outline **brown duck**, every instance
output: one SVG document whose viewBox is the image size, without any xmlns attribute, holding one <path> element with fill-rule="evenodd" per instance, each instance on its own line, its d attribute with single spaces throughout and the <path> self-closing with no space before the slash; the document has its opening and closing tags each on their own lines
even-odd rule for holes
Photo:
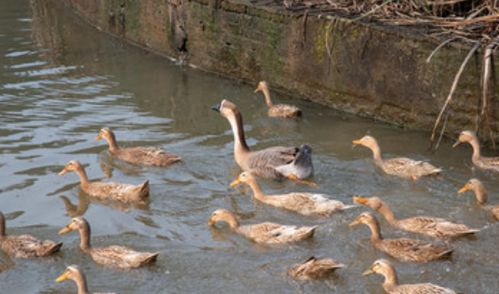
<svg viewBox="0 0 499 294">
<path fill-rule="evenodd" d="M 218 112 L 229 121 L 234 137 L 234 153 L 235 161 L 243 171 L 251 171 L 255 176 L 271 179 L 280 179 L 284 178 L 297 179 L 302 179 L 310 177 L 313 173 L 312 161 L 308 160 L 305 165 L 301 164 L 294 167 L 294 173 L 285 174 L 278 169 L 294 162 L 300 149 L 296 147 L 287 147 L 277 146 L 255 151 L 250 150 L 246 142 L 244 134 L 242 116 L 239 110 L 235 104 L 227 100 L 224 100 L 218 105 L 211 108 Z"/>
<path fill-rule="evenodd" d="M 395 216 L 388 205 L 378 197 L 368 197 L 370 198 L 354 196 L 353 201 L 354 203 L 363 204 L 380 213 L 387 221 L 391 225 L 399 229 L 411 232 L 427 235 L 436 238 L 444 239 L 457 237 L 472 234 L 477 232 L 480 230 L 470 228 L 463 224 L 454 223 L 442 218 L 431 217 L 427 216 L 418 216 L 399 220 Z"/>
<path fill-rule="evenodd" d="M 480 144 L 478 139 L 476 135 L 473 131 L 466 130 L 461 132 L 456 143 L 452 146 L 455 147 L 463 143 L 469 143 L 472 147 L 473 151 L 472 156 L 472 161 L 474 165 L 480 168 L 499 172 L 499 157 L 485 157 L 481 155 Z"/>
<path fill-rule="evenodd" d="M 72 160 L 67 164 L 59 174 L 61 176 L 71 171 L 76 172 L 79 176 L 81 189 L 86 193 L 91 196 L 102 199 L 108 199 L 126 202 L 142 202 L 147 201 L 149 194 L 149 181 L 145 181 L 144 183 L 137 185 L 109 182 L 89 181 L 84 168 L 78 161 Z"/>
<path fill-rule="evenodd" d="M 62 242 L 56 243 L 49 240 L 40 240 L 28 234 L 20 235 L 7 235 L 6 232 L 5 218 L 2 212 L 0 212 L 0 249 L 9 255 L 18 258 L 24 258 L 43 257 L 51 255 L 59 251 L 63 244 Z"/>
<path fill-rule="evenodd" d="M 318 226 L 306 227 L 307 226 L 299 227 L 268 222 L 250 225 L 240 225 L 235 215 L 231 212 L 225 209 L 219 209 L 213 212 L 208 222 L 208 225 L 213 226 L 219 221 L 227 222 L 231 230 L 257 243 L 273 245 L 271 244 L 281 244 L 300 241 L 313 237 L 315 230 Z"/>
<path fill-rule="evenodd" d="M 296 212 L 303 215 L 310 216 L 328 216 L 335 212 L 354 207 L 350 205 L 344 205 L 341 201 L 330 199 L 324 194 L 301 192 L 295 192 L 286 194 L 274 195 L 266 195 L 261 189 L 255 177 L 249 172 L 243 172 L 230 185 L 233 187 L 241 183 L 248 185 L 252 189 L 254 198 L 261 202 L 272 206 L 281 208 Z"/>
<path fill-rule="evenodd" d="M 266 81 L 260 81 L 255 89 L 255 93 L 262 91 L 268 108 L 268 117 L 273 117 L 294 118 L 302 116 L 302 111 L 297 107 L 292 105 L 284 104 L 274 104 L 271 100 L 269 91 L 268 86 Z"/>
<path fill-rule="evenodd" d="M 497 220 L 499 220 L 499 205 L 491 206 L 487 206 L 485 205 L 487 201 L 487 192 L 483 184 L 480 180 L 476 179 L 471 179 L 457 192 L 459 193 L 463 193 L 469 191 L 473 191 L 475 195 L 477 201 L 480 206 L 486 210 L 490 211 L 490 212 L 494 217 Z"/>
<path fill-rule="evenodd" d="M 381 234 L 378 221 L 370 212 L 364 212 L 357 217 L 350 225 L 351 227 L 361 224 L 367 225 L 371 231 L 371 241 L 375 247 L 377 249 L 403 262 L 427 262 L 447 257 L 454 251 L 446 244 L 431 243 L 419 240 L 406 238 L 390 239 L 384 239 Z"/>
<path fill-rule="evenodd" d="M 114 157 L 133 164 L 151 166 L 162 166 L 160 167 L 168 166 L 174 163 L 181 161 L 181 157 L 154 147 L 139 147 L 121 148 L 118 144 L 114 133 L 111 128 L 102 128 L 96 138 L 96 142 L 104 138 L 108 142 L 110 154 Z"/>
<path fill-rule="evenodd" d="M 66 268 L 66 269 L 56 280 L 56 282 L 62 282 L 68 280 L 72 280 L 76 283 L 77 287 L 77 294 L 89 294 L 85 275 L 81 269 L 76 265 L 71 265 Z M 106 293 L 99 293 L 102 294 L 114 294 L 113 293 Z M 100 294 L 98 293 L 93 293 L 96 294 Z"/>
<path fill-rule="evenodd" d="M 429 283 L 411 284 L 407 284 L 399 285 L 397 276 L 396 272 L 394 268 L 388 260 L 382 259 L 378 259 L 371 265 L 370 269 L 366 270 L 363 274 L 365 276 L 373 274 L 378 274 L 384 276 L 385 279 L 383 283 L 383 287 L 387 293 L 392 294 L 457 294 L 453 290 Z"/>
<path fill-rule="evenodd" d="M 312 257 L 302 263 L 294 265 L 293 267 L 288 270 L 288 274 L 295 279 L 302 280 L 313 280 L 322 279 L 326 278 L 337 269 L 345 267 L 345 265 L 341 264 L 330 258 L 326 258 L 318 259 L 312 256 Z"/>
<path fill-rule="evenodd" d="M 59 234 L 62 235 L 75 230 L 78 230 L 80 234 L 80 249 L 84 252 L 90 255 L 91 258 L 97 263 L 107 266 L 124 269 L 137 268 L 156 261 L 157 257 L 160 253 L 143 252 L 139 252 L 123 246 L 116 246 L 116 245 L 105 247 L 95 248 L 91 246 L 90 237 L 91 239 L 91 231 L 88 222 L 82 217 L 77 217 L 72 219 L 70 223 L 59 231 Z"/>
<path fill-rule="evenodd" d="M 374 137 L 367 135 L 359 139 L 351 142 L 355 145 L 362 145 L 372 150 L 375 164 L 386 173 L 408 179 L 416 180 L 420 178 L 420 177 L 434 175 L 439 173 L 443 170 L 423 161 L 418 161 L 408 158 L 403 157 L 387 159 L 382 159 L 381 150 L 377 141 Z"/>
</svg>

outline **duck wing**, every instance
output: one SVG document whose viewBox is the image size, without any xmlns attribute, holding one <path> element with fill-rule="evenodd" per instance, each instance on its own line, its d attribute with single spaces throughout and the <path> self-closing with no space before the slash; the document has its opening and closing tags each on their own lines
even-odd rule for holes
<svg viewBox="0 0 499 294">
<path fill-rule="evenodd" d="M 3 237 L 0 241 L 0 248 L 8 254 L 14 256 L 18 258 L 24 258 L 41 257 L 50 255 L 60 250 L 62 242 L 58 243 L 48 240 L 40 240 L 30 235 L 26 235 L 10 236 Z"/>
<path fill-rule="evenodd" d="M 420 284 L 411 284 L 401 285 L 397 286 L 389 291 L 390 294 L 408 294 L 412 293 L 415 294 L 456 294 L 456 292 L 450 289 L 439 286 L 434 284 L 428 283 L 422 283 Z"/>
<path fill-rule="evenodd" d="M 111 199 L 120 201 L 125 202 L 130 202 L 145 201 L 149 194 L 149 182 L 145 181 L 144 183 L 137 185 L 133 185 L 121 183 L 105 182 L 92 182 L 83 190 L 88 194 L 92 196 L 104 199 Z"/>
<path fill-rule="evenodd" d="M 474 233 L 480 231 L 477 229 L 473 229 L 463 224 L 454 223 L 442 218 L 429 217 L 425 216 L 419 216 L 401 220 L 397 222 L 397 227 L 398 227 L 407 231 L 424 234 L 436 238 L 440 238 L 442 239 L 461 236 Z"/>
<path fill-rule="evenodd" d="M 326 216 L 335 211 L 343 209 L 346 206 L 341 202 L 336 200 L 328 199 L 326 195 L 301 192 L 296 192 L 287 194 L 267 196 L 265 203 L 278 207 L 280 207 L 306 215 L 321 215 Z"/>
<path fill-rule="evenodd" d="M 134 164 L 154 166 L 167 166 L 172 164 L 181 160 L 181 157 L 158 148 L 152 147 L 133 147 L 129 148 L 123 148 L 114 154 L 118 159 Z"/>
<path fill-rule="evenodd" d="M 282 225 L 274 223 L 267 222 L 259 224 L 242 226 L 238 228 L 238 232 L 248 238 L 258 243 L 273 244 L 279 244 L 298 241 L 312 237 L 315 230 L 317 226 L 309 227 L 299 227 L 287 225 Z"/>
<path fill-rule="evenodd" d="M 312 256 L 312 257 L 302 263 L 294 265 L 292 268 L 288 270 L 288 274 L 294 278 L 302 280 L 321 279 L 325 278 L 336 269 L 344 267 L 344 265 L 339 263 L 332 259 L 328 258 L 318 259 Z"/>
<path fill-rule="evenodd" d="M 399 176 L 410 179 L 416 179 L 423 176 L 426 176 L 440 173 L 442 170 L 425 161 L 418 161 L 408 158 L 401 157 L 399 158 L 395 158 L 384 160 L 383 159 L 382 168 L 386 173 Z"/>
<path fill-rule="evenodd" d="M 380 250 L 402 261 L 409 262 L 427 262 L 445 257 L 452 253 L 453 249 L 443 243 L 432 243 L 414 239 L 404 238 L 397 239 L 390 239 L 382 240 L 375 245 Z"/>
<path fill-rule="evenodd" d="M 292 105 L 284 104 L 276 104 L 278 105 L 273 105 L 268 111 L 268 115 L 272 117 L 283 117 L 287 118 L 298 117 L 302 115 L 302 114 L 301 110 L 297 107 Z"/>
<path fill-rule="evenodd" d="M 159 253 L 143 252 L 139 252 L 134 250 L 127 247 L 114 245 L 114 246 L 105 247 L 99 248 L 92 248 L 89 253 L 94 261 L 97 263 L 113 267 L 120 268 L 136 268 L 155 261 Z"/>
</svg>

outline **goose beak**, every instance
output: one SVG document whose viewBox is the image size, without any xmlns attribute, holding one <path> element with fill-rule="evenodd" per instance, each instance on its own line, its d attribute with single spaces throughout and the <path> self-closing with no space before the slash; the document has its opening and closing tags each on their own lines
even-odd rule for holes
<svg viewBox="0 0 499 294">
<path fill-rule="evenodd" d="M 214 105 L 210 108 L 213 110 L 217 112 L 220 112 L 220 109 L 221 105 L 219 104 L 215 104 L 217 105 Z"/>
<path fill-rule="evenodd" d="M 61 282 L 67 280 L 69 276 L 69 271 L 66 271 L 58 277 L 55 281 L 57 282 Z"/>
<path fill-rule="evenodd" d="M 466 192 L 470 190 L 470 188 L 468 184 L 465 184 L 459 191 L 458 189 L 458 193 L 462 193 Z"/>
<path fill-rule="evenodd" d="M 368 200 L 368 198 L 359 196 L 353 196 L 353 202 L 359 204 L 363 204 L 363 205 L 367 204 Z"/>
<path fill-rule="evenodd" d="M 461 142 L 460 141 L 456 141 L 452 146 L 454 148 L 461 144 Z"/>
<path fill-rule="evenodd" d="M 70 225 L 67 225 L 58 232 L 59 235 L 63 235 L 67 233 L 72 231 L 73 230 Z"/>
<path fill-rule="evenodd" d="M 354 145 L 361 145 L 361 140 L 353 140 L 352 143 Z"/>
</svg>

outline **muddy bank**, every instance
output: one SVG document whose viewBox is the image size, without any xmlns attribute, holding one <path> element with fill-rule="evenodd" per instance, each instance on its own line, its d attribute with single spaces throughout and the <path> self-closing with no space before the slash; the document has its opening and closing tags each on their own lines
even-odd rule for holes
<svg viewBox="0 0 499 294">
<path fill-rule="evenodd" d="M 318 11 L 308 12 L 288 12 L 281 6 L 267 6 L 260 2 L 235 1 L 177 0 L 146 0 L 142 1 L 106 0 L 71 0 L 70 5 L 89 22 L 104 31 L 113 34 L 162 54 L 178 58 L 185 58 L 187 62 L 202 69 L 254 82 L 263 79 L 268 81 L 273 90 L 280 90 L 293 96 L 303 98 L 344 111 L 354 113 L 413 128 L 430 130 L 447 95 L 455 74 L 469 50 L 466 46 L 443 47 L 428 64 L 425 60 L 439 43 L 416 33 L 373 26 L 332 17 Z M 453 134 L 463 129 L 475 129 L 481 103 L 480 73 L 482 59 L 477 55 L 470 62 L 464 71 L 450 108 L 447 125 L 448 134 Z M 499 141 L 499 108 L 492 106 L 491 123 L 495 141 Z M 496 77 L 491 93 L 497 92 L 498 86 Z M 489 104 L 495 105 L 497 94 L 489 99 Z M 494 70 L 499 73 L 499 66 L 496 61 Z"/>
</svg>

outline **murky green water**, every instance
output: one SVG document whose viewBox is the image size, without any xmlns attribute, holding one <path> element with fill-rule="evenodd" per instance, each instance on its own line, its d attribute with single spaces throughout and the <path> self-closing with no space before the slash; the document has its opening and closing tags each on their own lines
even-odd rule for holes
<svg viewBox="0 0 499 294">
<path fill-rule="evenodd" d="M 11 260 L 1 253 L 0 293 L 71 293 L 76 290 L 71 282 L 56 284 L 53 280 L 70 264 L 78 264 L 85 270 L 91 290 L 126 293 L 382 293 L 380 276 L 364 278 L 360 275 L 376 258 L 384 256 L 369 245 L 367 227 L 350 230 L 347 225 L 363 208 L 337 214 L 326 220 L 310 219 L 257 204 L 227 184 L 239 173 L 232 156 L 232 138 L 228 123 L 209 107 L 223 98 L 229 98 L 242 108 L 250 145 L 259 148 L 278 144 L 293 145 L 308 142 L 314 149 L 317 189 L 349 203 L 353 194 L 377 195 L 388 201 L 400 217 L 421 214 L 440 216 L 484 229 L 475 238 L 455 241 L 456 252 L 451 260 L 421 265 L 395 263 L 401 282 L 429 281 L 467 293 L 497 293 L 499 268 L 497 249 L 499 226 L 475 206 L 471 196 L 458 197 L 456 191 L 471 175 L 481 178 L 490 190 L 490 202 L 499 203 L 499 186 L 494 175 L 473 171 L 470 167 L 470 150 L 466 146 L 452 150 L 446 140 L 436 154 L 426 153 L 428 134 L 402 130 L 341 114 L 304 101 L 292 101 L 304 110 L 305 116 L 300 122 L 267 119 L 262 97 L 253 95 L 253 85 L 246 85 L 175 65 L 168 61 L 98 33 L 69 12 L 46 1 L 2 0 L 0 7 L 0 209 L 10 217 L 7 224 L 9 232 L 18 234 L 28 232 L 40 237 L 65 241 L 62 252 L 52 258 L 33 260 Z M 231 233 L 225 228 L 209 229 L 205 223 L 215 208 L 228 208 L 237 212 L 244 222 L 272 221 L 289 224 L 320 224 L 314 240 L 289 246 L 262 248 Z M 58 237 L 57 231 L 68 222 L 70 215 L 82 214 L 91 222 L 95 245 L 124 244 L 138 249 L 162 252 L 156 265 L 132 271 L 112 270 L 95 264 L 78 249 L 78 233 Z M 56 176 L 63 165 L 74 158 L 87 165 L 87 171 L 91 179 L 111 177 L 113 181 L 137 183 L 149 178 L 152 185 L 150 206 L 143 208 L 114 207 L 92 202 L 78 191 L 76 175 Z M 414 183 L 376 173 L 367 149 L 351 147 L 351 140 L 362 137 L 367 131 L 378 137 L 387 156 L 404 155 L 429 160 L 446 170 L 441 179 L 426 179 Z M 123 145 L 156 145 L 182 156 L 185 162 L 167 169 L 141 168 L 110 162 L 105 144 L 93 142 L 99 128 L 112 126 Z M 286 276 L 286 268 L 313 255 L 334 258 L 348 266 L 326 282 L 297 283 Z M 266 183 L 262 186 L 268 193 L 308 189 L 291 183 Z M 406 234 L 389 229 L 383 220 L 382 228 L 386 236 L 400 236 Z M 274 97 L 286 102 L 287 98 L 274 93 Z M 65 204 L 63 197 L 75 206 Z"/>
</svg>

